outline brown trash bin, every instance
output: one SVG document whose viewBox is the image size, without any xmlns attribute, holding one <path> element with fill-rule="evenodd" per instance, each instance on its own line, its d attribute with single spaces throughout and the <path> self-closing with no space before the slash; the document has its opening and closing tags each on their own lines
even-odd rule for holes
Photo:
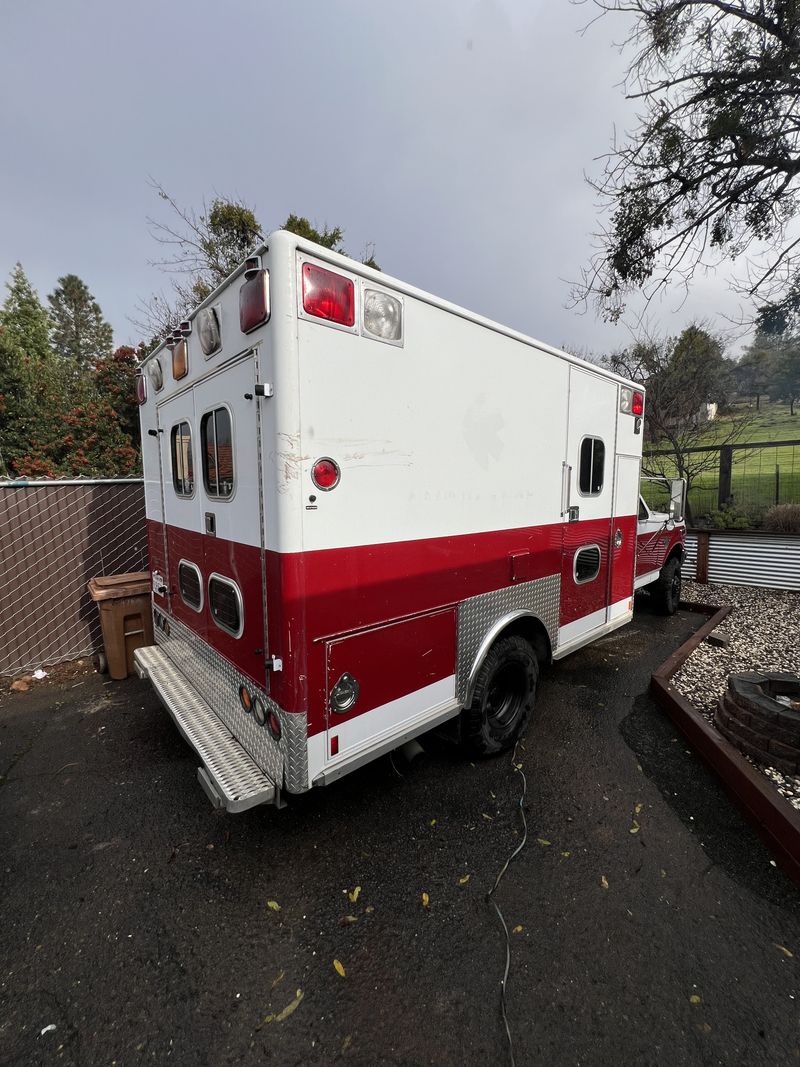
<svg viewBox="0 0 800 1067">
<path fill-rule="evenodd" d="M 154 644 L 151 602 L 150 572 L 136 572 L 125 574 L 92 578 L 88 584 L 89 593 L 98 605 L 108 670 L 111 678 L 119 680 L 125 678 L 134 671 L 133 654 L 137 648 Z"/>
</svg>

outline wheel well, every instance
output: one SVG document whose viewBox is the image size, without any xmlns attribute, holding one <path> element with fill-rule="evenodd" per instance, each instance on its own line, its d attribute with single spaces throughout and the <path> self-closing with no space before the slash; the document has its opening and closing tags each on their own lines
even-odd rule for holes
<svg viewBox="0 0 800 1067">
<path fill-rule="evenodd" d="M 514 620 L 497 634 L 495 640 L 503 637 L 515 635 L 521 636 L 531 644 L 541 665 L 549 664 L 551 660 L 551 645 L 549 636 L 543 624 L 538 618 L 531 616 L 523 616 Z"/>
<path fill-rule="evenodd" d="M 682 563 L 685 556 L 684 548 L 679 543 L 673 547 L 665 561 L 665 566 L 671 559 L 676 558 L 680 564 Z"/>
</svg>

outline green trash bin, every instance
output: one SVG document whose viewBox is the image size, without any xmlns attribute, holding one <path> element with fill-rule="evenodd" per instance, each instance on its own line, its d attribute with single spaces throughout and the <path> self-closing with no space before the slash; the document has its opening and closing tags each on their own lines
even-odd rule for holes
<svg viewBox="0 0 800 1067">
<path fill-rule="evenodd" d="M 135 572 L 125 574 L 92 578 L 88 584 L 89 593 L 98 605 L 106 660 L 110 677 L 117 680 L 124 679 L 134 671 L 133 654 L 137 648 L 154 644 L 151 602 L 150 572 Z"/>
</svg>

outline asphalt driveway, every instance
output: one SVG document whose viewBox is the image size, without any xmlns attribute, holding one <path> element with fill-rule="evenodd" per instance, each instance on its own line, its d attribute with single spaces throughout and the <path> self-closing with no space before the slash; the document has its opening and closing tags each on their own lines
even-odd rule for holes
<svg viewBox="0 0 800 1067">
<path fill-rule="evenodd" d="M 409 768 L 386 758 L 325 789 L 292 800 L 287 810 L 257 809 L 236 817 L 213 812 L 195 780 L 196 761 L 145 682 L 114 683 L 94 674 L 0 699 L 0 1061 L 2 1065 L 105 1064 L 449 1065 L 509 1063 L 498 993 L 506 949 L 498 919 L 484 898 L 504 860 L 519 841 L 519 776 L 508 757 L 474 765 L 435 744 Z M 797 892 L 722 791 L 646 695 L 650 673 L 704 620 L 686 612 L 666 621 L 643 608 L 630 626 L 552 668 L 543 679 L 538 710 L 517 757 L 527 778 L 528 842 L 496 895 L 512 933 L 508 1008 L 517 1064 L 779 1064 L 800 1062 L 800 906 Z"/>
</svg>

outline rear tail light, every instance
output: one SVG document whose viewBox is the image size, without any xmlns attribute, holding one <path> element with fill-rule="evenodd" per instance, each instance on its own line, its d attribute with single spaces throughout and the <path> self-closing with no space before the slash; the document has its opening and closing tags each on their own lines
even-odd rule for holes
<svg viewBox="0 0 800 1067">
<path fill-rule="evenodd" d="M 136 385 L 135 389 L 137 402 L 141 405 L 145 403 L 147 399 L 147 383 L 146 379 L 142 373 L 136 375 Z"/>
<path fill-rule="evenodd" d="M 341 474 L 340 469 L 336 462 L 328 457 L 322 457 L 315 462 L 312 471 L 312 479 L 316 487 L 323 491 L 327 491 L 331 490 L 337 486 L 340 480 Z"/>
<path fill-rule="evenodd" d="M 267 270 L 256 269 L 241 286 L 239 294 L 239 306 L 240 328 L 243 333 L 249 333 L 266 322 L 270 316 L 268 274 Z"/>
<path fill-rule="evenodd" d="M 623 386 L 620 391 L 620 412 L 625 413 L 632 414 L 636 416 L 642 416 L 644 407 L 644 395 L 642 391 L 636 390 Z"/>
<path fill-rule="evenodd" d="M 355 322 L 355 298 L 353 281 L 343 276 L 309 263 L 304 263 L 302 269 L 302 284 L 303 310 L 309 315 L 352 328 Z"/>
<path fill-rule="evenodd" d="M 188 345 L 185 337 L 174 348 L 172 354 L 172 369 L 173 377 L 176 381 L 182 379 L 188 373 Z"/>
</svg>

